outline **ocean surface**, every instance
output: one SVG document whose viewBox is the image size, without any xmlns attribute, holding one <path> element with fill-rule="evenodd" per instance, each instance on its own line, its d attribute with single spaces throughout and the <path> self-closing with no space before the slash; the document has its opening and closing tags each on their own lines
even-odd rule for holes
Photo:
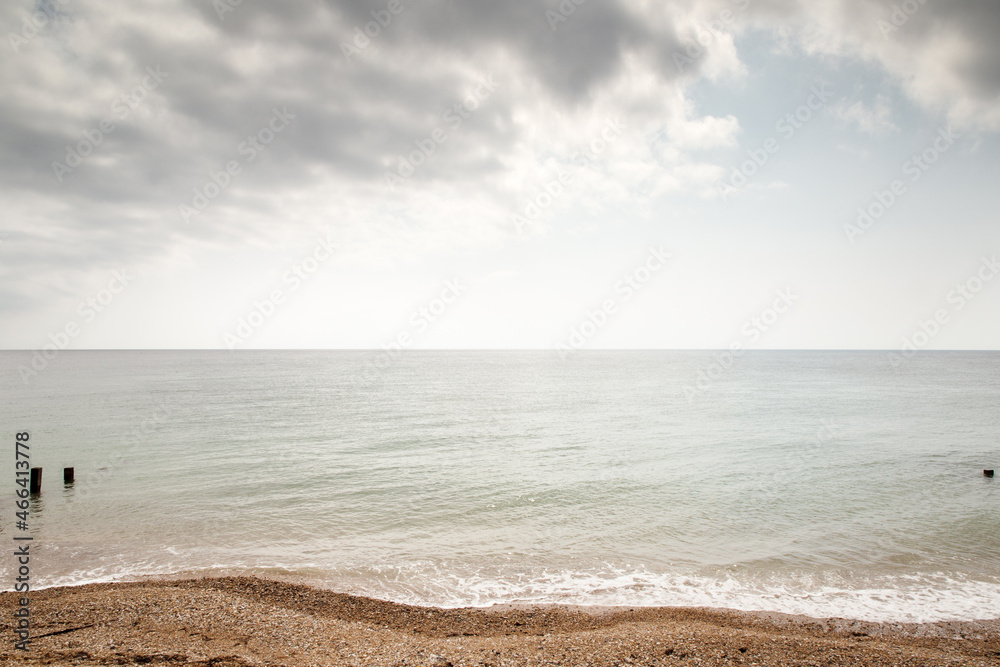
<svg viewBox="0 0 1000 667">
<path fill-rule="evenodd" d="M 885 352 L 750 352 L 722 364 L 718 352 L 579 352 L 563 360 L 554 352 L 407 352 L 394 358 L 369 352 L 62 352 L 25 383 L 17 368 L 31 365 L 31 352 L 0 352 L 0 429 L 4 442 L 0 539 L 10 545 L 14 526 L 14 432 L 30 431 L 31 465 L 44 467 L 42 494 L 31 502 L 32 578 L 40 587 L 168 575 L 254 574 L 292 578 L 332 589 L 408 603 L 454 606 L 533 601 L 593 605 L 695 605 L 899 621 L 1000 618 L 1000 479 L 985 479 L 983 468 L 1000 468 L 1000 353 L 922 353 L 893 365 Z M 11 551 L 0 559 L 0 586 L 11 590 L 16 566 Z M 77 482 L 64 488 L 60 469 L 75 466 Z"/>
</svg>

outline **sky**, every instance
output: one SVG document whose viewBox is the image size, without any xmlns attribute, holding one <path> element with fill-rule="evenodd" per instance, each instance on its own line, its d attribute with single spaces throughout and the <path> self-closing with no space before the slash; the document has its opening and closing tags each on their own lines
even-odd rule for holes
<svg viewBox="0 0 1000 667">
<path fill-rule="evenodd" d="M 158 2 L 106 0 L 11 0 L 0 5 L 0 204 L 0 348 L 45 351 L 112 348 L 305 349 L 724 349 L 997 349 L 1000 344 L 1000 196 L 1000 4 L 980 1 L 887 0 L 213 0 Z"/>
</svg>

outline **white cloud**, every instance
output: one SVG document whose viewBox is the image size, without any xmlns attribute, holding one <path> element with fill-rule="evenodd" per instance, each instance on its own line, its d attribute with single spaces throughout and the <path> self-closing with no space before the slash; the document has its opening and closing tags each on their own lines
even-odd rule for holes
<svg viewBox="0 0 1000 667">
<path fill-rule="evenodd" d="M 879 0 L 836 0 L 820 3 L 803 0 L 763 0 L 754 4 L 756 11 L 749 13 L 755 26 L 779 34 L 786 43 L 795 43 L 811 55 L 829 55 L 846 58 L 859 57 L 878 64 L 897 80 L 911 98 L 931 113 L 941 113 L 958 126 L 988 131 L 1000 131 L 1000 42 L 995 37 L 1000 31 L 1000 13 L 995 4 L 971 0 L 941 2 L 913 0 L 888 4 Z M 903 5 L 913 9 L 908 13 L 899 14 Z M 885 30 L 887 24 L 895 29 Z"/>
<path fill-rule="evenodd" d="M 667 129 L 667 136 L 672 145 L 684 150 L 695 150 L 735 146 L 740 128 L 738 119 L 731 114 L 724 117 L 705 116 L 698 118 L 690 118 L 686 117 L 669 122 Z"/>
<path fill-rule="evenodd" d="M 878 94 L 872 107 L 867 106 L 860 100 L 848 106 L 846 102 L 842 102 L 835 107 L 834 112 L 843 123 L 856 126 L 860 131 L 870 135 L 880 135 L 900 130 L 898 126 L 892 121 L 892 113 L 888 97 L 883 94 Z"/>
</svg>

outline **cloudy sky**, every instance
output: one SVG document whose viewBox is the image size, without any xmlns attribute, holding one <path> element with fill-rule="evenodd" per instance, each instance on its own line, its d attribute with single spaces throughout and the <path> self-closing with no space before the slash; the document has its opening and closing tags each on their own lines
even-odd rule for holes
<svg viewBox="0 0 1000 667">
<path fill-rule="evenodd" d="M 0 6 L 0 172 L 0 348 L 158 348 L 550 348 L 854 348 L 995 349 L 1000 345 L 1000 227 L 997 223 L 1000 183 L 1000 5 L 976 0 L 502 0 L 200 0 L 161 2 L 104 0 L 9 1 Z"/>
</svg>

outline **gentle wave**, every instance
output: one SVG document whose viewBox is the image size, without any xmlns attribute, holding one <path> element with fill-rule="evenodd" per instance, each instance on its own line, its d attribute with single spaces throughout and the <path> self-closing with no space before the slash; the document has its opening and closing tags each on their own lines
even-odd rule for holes
<svg viewBox="0 0 1000 667">
<path fill-rule="evenodd" d="M 174 561 L 168 548 L 160 555 L 136 560 L 123 557 L 110 559 L 94 567 L 39 579 L 39 588 L 155 578 L 234 576 L 253 576 L 285 578 L 328 589 L 408 604 L 448 608 L 483 607 L 507 603 L 528 603 L 594 606 L 686 606 L 781 612 L 822 618 L 835 617 L 881 622 L 929 622 L 1000 618 L 1000 581 L 980 581 L 959 573 L 938 572 L 918 575 L 891 574 L 860 576 L 841 573 L 791 572 L 765 574 L 731 566 L 709 574 L 701 570 L 658 572 L 641 565 L 604 563 L 581 569 L 512 566 L 485 568 L 468 563 L 423 561 L 374 567 L 332 567 L 321 562 L 289 562 L 236 555 L 220 563 L 192 567 L 184 557 Z"/>
<path fill-rule="evenodd" d="M 523 601 L 595 605 L 696 605 L 888 621 L 926 621 L 1000 617 L 1000 483 L 982 476 L 1000 457 L 994 434 L 1000 431 L 1000 353 L 922 354 L 893 369 L 880 353 L 749 353 L 694 400 L 683 390 L 716 353 L 587 353 L 567 363 L 544 353 L 425 353 L 401 355 L 377 385 L 363 383 L 367 353 L 66 352 L 27 389 L 17 378 L 18 354 L 0 353 L 0 400 L 4 432 L 32 430 L 32 465 L 45 466 L 45 491 L 31 503 L 35 583 L 47 586 L 150 577 L 237 574 L 290 577 L 337 590 L 416 604 L 464 607 Z M 78 482 L 64 489 L 57 471 L 74 464 Z M 0 560 L 0 586 L 11 581 L 9 559 Z M 8 494 L 9 476 L 0 476 L 0 496 Z M 0 523 L 0 539 L 9 539 L 11 525 Z"/>
</svg>

